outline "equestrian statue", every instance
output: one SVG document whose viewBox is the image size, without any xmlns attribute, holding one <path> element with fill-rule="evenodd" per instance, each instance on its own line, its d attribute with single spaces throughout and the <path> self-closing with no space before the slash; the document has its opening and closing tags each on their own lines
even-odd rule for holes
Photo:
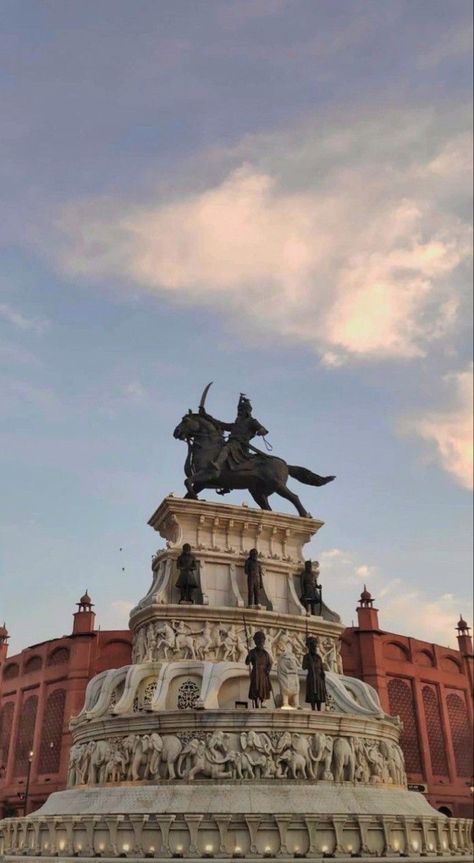
<svg viewBox="0 0 474 863">
<path fill-rule="evenodd" d="M 198 494 L 205 488 L 216 489 L 220 495 L 238 489 L 247 489 L 257 504 L 264 510 L 271 510 L 268 496 L 275 493 L 292 502 L 301 517 L 311 517 L 302 504 L 298 496 L 286 486 L 288 475 L 308 485 L 321 486 L 333 481 L 335 476 L 320 476 L 303 467 L 288 464 L 282 459 L 267 454 L 255 447 L 251 442 L 256 435 L 265 438 L 267 430 L 252 414 L 252 406 L 245 394 L 240 394 L 235 422 L 229 423 L 213 418 L 205 409 L 205 400 L 212 382 L 204 389 L 198 412 L 188 411 L 174 431 L 174 438 L 187 442 L 188 452 L 185 467 L 187 498 L 198 499 Z"/>
</svg>

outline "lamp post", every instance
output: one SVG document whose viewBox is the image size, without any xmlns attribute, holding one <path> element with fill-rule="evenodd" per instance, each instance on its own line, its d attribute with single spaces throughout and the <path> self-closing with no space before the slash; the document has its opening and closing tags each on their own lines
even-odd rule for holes
<svg viewBox="0 0 474 863">
<path fill-rule="evenodd" d="M 24 816 L 28 815 L 28 803 L 30 783 L 31 770 L 34 752 L 30 750 L 28 757 L 28 765 L 26 783 L 25 793 L 24 800 Z"/>
</svg>

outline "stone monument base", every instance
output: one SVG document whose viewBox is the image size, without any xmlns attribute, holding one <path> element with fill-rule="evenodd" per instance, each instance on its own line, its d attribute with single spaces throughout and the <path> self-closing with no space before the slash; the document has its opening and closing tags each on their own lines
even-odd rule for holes
<svg viewBox="0 0 474 863">
<path fill-rule="evenodd" d="M 182 858 L 187 860 L 209 858 L 229 859 L 304 858 L 312 860 L 328 857 L 441 857 L 453 855 L 467 858 L 471 847 L 471 822 L 467 819 L 448 819 L 433 810 L 422 795 L 399 788 L 356 787 L 343 783 L 297 781 L 250 784 L 217 780 L 213 783 L 197 780 L 187 784 L 179 782 L 137 787 L 133 782 L 119 787 L 78 788 L 52 794 L 43 807 L 28 818 L 4 822 L 3 845 L 4 859 L 44 860 L 47 856 L 62 859 L 77 857 L 87 859 L 124 857 L 136 860 Z"/>
</svg>

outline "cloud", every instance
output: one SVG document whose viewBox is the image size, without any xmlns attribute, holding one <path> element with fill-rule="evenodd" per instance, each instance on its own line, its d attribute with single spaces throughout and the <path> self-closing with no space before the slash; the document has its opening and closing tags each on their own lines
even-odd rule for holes
<svg viewBox="0 0 474 863">
<path fill-rule="evenodd" d="M 455 634 L 454 630 L 461 610 L 471 607 L 470 599 L 457 597 L 450 593 L 446 593 L 435 597 L 427 597 L 426 593 L 421 590 L 403 584 L 385 593 L 380 622 L 383 629 L 400 633 L 446 646 L 456 646 Z"/>
<path fill-rule="evenodd" d="M 449 593 L 434 596 L 399 577 L 388 579 L 378 566 L 358 563 L 355 555 L 348 550 L 332 549 L 320 553 L 322 586 L 327 585 L 329 591 L 338 597 L 338 609 L 348 622 L 354 617 L 353 609 L 358 599 L 364 583 L 374 597 L 375 604 L 379 609 L 379 622 L 382 629 L 391 632 L 398 633 L 444 645 L 455 645 L 454 628 L 460 612 L 471 607 L 472 603 L 468 597 L 462 597 Z"/>
<path fill-rule="evenodd" d="M 111 602 L 107 610 L 104 610 L 101 615 L 101 626 L 105 629 L 127 629 L 130 611 L 136 603 L 125 599 L 118 599 Z"/>
<path fill-rule="evenodd" d="M 73 202 L 61 212 L 59 266 L 72 278 L 119 280 L 183 302 L 220 308 L 244 326 L 307 346 L 320 355 L 325 366 L 336 367 L 349 359 L 410 359 L 425 355 L 434 341 L 448 337 L 454 331 L 462 300 L 463 266 L 470 256 L 471 236 L 468 217 L 464 215 L 468 184 L 465 169 L 469 136 L 463 128 L 464 116 L 453 120 L 422 111 L 386 112 L 347 119 L 345 126 L 328 122 L 324 130 L 309 124 L 290 133 L 250 137 L 222 157 L 225 164 L 197 188 L 192 182 L 174 198 L 164 194 L 146 202 L 91 201 Z M 202 176 L 212 170 L 203 158 Z"/>
<path fill-rule="evenodd" d="M 459 484 L 471 490 L 473 485 L 473 364 L 463 371 L 445 375 L 444 380 L 451 404 L 448 408 L 436 411 L 431 411 L 419 417 L 405 420 L 401 423 L 401 432 L 417 435 L 429 445 L 432 457 L 438 461 L 444 469 L 452 475 Z"/>
<path fill-rule="evenodd" d="M 20 311 L 9 304 L 5 303 L 0 303 L 0 317 L 18 329 L 28 332 L 33 332 L 40 336 L 49 327 L 49 323 L 46 319 L 32 318 L 27 317 Z"/>
<path fill-rule="evenodd" d="M 143 402 L 146 398 L 147 395 L 146 390 L 142 383 L 137 379 L 135 379 L 124 385 L 123 392 L 126 398 L 134 402 Z"/>
</svg>

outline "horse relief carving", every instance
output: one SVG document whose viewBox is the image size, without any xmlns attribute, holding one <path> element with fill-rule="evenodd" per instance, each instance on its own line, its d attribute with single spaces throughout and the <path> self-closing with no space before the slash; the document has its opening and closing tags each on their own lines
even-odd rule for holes
<svg viewBox="0 0 474 863">
<path fill-rule="evenodd" d="M 191 660 L 233 662 L 244 662 L 248 651 L 245 629 L 237 624 L 224 624 L 216 622 L 205 621 L 192 627 L 183 621 L 164 620 L 143 625 L 136 630 L 134 638 L 133 659 L 135 663 L 163 660 L 167 661 L 187 659 Z M 306 651 L 306 638 L 304 634 L 281 628 L 269 627 L 265 629 L 266 647 L 275 663 L 289 648 L 300 666 L 302 658 Z M 338 639 L 327 636 L 319 639 L 318 647 L 325 670 L 337 673 L 343 672 Z M 250 639 L 253 634 L 253 628 L 249 626 L 247 634 Z"/>
</svg>

